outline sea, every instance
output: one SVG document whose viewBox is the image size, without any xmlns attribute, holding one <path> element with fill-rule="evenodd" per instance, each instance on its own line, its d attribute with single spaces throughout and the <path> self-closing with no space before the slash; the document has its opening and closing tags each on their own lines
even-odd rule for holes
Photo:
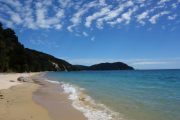
<svg viewBox="0 0 180 120">
<path fill-rule="evenodd" d="M 62 87 L 64 92 L 68 94 L 73 106 L 78 110 L 84 113 L 85 117 L 89 120 L 180 120 L 180 70 L 128 70 L 122 71 L 88 71 L 66 72 L 47 72 L 44 77 L 49 81 L 58 84 Z"/>
</svg>

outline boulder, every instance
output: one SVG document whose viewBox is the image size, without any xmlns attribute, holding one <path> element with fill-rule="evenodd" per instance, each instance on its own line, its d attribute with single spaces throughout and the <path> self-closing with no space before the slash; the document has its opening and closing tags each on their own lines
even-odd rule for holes
<svg viewBox="0 0 180 120">
<path fill-rule="evenodd" d="M 21 82 L 28 82 L 28 78 L 24 77 L 20 76 L 22 77 L 18 77 L 17 80 Z"/>
<path fill-rule="evenodd" d="M 13 80 L 8 80 L 11 82 L 16 82 Z"/>
</svg>

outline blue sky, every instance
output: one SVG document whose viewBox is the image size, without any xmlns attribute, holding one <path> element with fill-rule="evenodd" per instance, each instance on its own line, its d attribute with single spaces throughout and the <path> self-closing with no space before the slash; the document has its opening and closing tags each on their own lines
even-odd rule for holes
<svg viewBox="0 0 180 120">
<path fill-rule="evenodd" d="M 180 68 L 180 0 L 25 0 L 0 0 L 0 20 L 4 26 L 13 28 L 16 32 L 20 41 L 26 47 L 38 50 L 55 56 L 56 57 L 64 59 L 74 64 L 78 64 L 89 65 L 101 62 L 109 62 L 122 61 L 127 63 L 138 69 Z"/>
</svg>

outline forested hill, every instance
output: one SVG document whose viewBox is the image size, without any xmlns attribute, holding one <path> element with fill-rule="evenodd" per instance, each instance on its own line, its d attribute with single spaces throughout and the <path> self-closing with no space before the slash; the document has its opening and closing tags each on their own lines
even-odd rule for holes
<svg viewBox="0 0 180 120">
<path fill-rule="evenodd" d="M 5 29 L 3 28 L 1 22 L 0 24 L 0 72 L 30 72 L 49 71 L 67 71 L 86 70 L 133 70 L 134 68 L 126 64 L 121 62 L 111 63 L 103 63 L 97 64 L 90 66 L 76 65 L 72 65 L 64 60 L 56 58 L 54 56 L 34 50 L 26 48 L 18 41 L 18 38 L 13 30 L 9 28 Z"/>
<path fill-rule="evenodd" d="M 76 70 L 76 68 L 67 62 L 63 60 L 59 59 L 47 54 L 33 50 L 26 48 L 18 41 L 18 38 L 13 30 L 9 28 L 5 29 L 3 28 L 1 22 L 0 24 L 0 72 L 28 72 L 47 71 L 69 71 Z"/>
<path fill-rule="evenodd" d="M 75 65 L 79 70 L 134 70 L 134 68 L 130 66 L 129 66 L 126 64 L 122 62 L 115 62 L 113 63 L 101 63 L 89 66 Z"/>
<path fill-rule="evenodd" d="M 113 63 L 102 63 L 93 65 L 88 68 L 90 70 L 134 70 L 134 68 L 130 66 L 127 65 L 127 64 L 120 62 L 115 62 Z"/>
</svg>

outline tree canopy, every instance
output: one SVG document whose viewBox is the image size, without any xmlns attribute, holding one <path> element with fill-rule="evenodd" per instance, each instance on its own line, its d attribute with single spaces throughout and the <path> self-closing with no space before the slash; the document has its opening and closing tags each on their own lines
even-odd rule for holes
<svg viewBox="0 0 180 120">
<path fill-rule="evenodd" d="M 65 61 L 54 57 L 50 55 L 40 52 L 26 48 L 18 41 L 18 38 L 15 33 L 11 28 L 4 29 L 1 23 L 0 24 L 0 72 L 28 72 L 33 71 L 31 72 L 44 71 L 63 71 L 68 70 L 66 71 L 76 70 L 76 68 L 72 66 L 72 65 Z"/>
</svg>

